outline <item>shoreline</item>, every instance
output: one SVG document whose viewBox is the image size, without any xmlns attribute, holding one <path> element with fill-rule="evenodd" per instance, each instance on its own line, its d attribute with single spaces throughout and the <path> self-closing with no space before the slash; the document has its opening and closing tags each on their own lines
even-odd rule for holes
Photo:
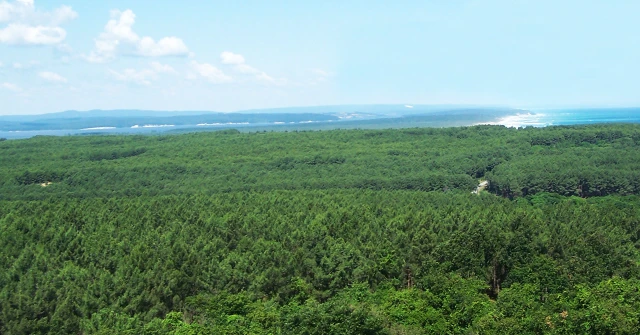
<svg viewBox="0 0 640 335">
<path fill-rule="evenodd" d="M 146 125 L 136 125 L 132 127 L 111 127 L 105 126 L 76 129 L 34 130 L 10 130 L 0 131 L 0 138 L 11 139 L 24 139 L 39 136 L 78 136 L 101 135 L 152 135 L 215 131 L 229 129 L 236 129 L 242 132 L 280 131 L 304 131 L 346 129 L 387 129 L 464 127 L 484 125 L 494 125 L 512 128 L 533 127 L 542 127 L 566 125 L 576 125 L 610 123 L 640 123 L 640 109 L 631 111 L 603 113 L 595 111 L 579 113 L 575 111 L 547 111 L 540 113 L 525 111 L 510 115 L 487 117 L 487 121 L 474 120 L 470 120 L 452 115 L 448 116 L 436 115 L 424 115 L 417 119 L 410 116 L 354 120 L 334 122 L 325 121 L 286 123 L 279 122 L 267 123 L 228 122 L 224 123 L 184 125 L 163 124 Z"/>
</svg>

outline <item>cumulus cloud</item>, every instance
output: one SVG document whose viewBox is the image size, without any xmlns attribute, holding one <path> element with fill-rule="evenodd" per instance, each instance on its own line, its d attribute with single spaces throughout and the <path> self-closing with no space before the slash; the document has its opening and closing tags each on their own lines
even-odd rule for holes
<svg viewBox="0 0 640 335">
<path fill-rule="evenodd" d="M 270 76 L 264 72 L 251 66 L 247 64 L 245 59 L 243 55 L 232 53 L 234 52 L 225 51 L 220 54 L 221 61 L 223 64 L 232 66 L 234 70 L 242 74 L 253 75 L 255 79 L 264 82 L 275 84 L 283 84 L 287 81 L 283 79 L 276 79 Z"/>
<path fill-rule="evenodd" d="M 33 0 L 18 0 L 11 2 L 4 1 L 0 2 L 0 23 L 7 24 L 0 29 L 0 43 L 15 45 L 53 45 L 61 43 L 66 37 L 66 31 L 59 26 L 68 21 L 75 19 L 78 15 L 70 6 L 62 6 L 49 12 L 40 10 L 36 8 Z"/>
<path fill-rule="evenodd" d="M 33 0 L 15 0 L 17 1 L 10 2 L 4 1 L 0 2 L 0 23 L 7 22 L 15 22 L 17 21 L 37 25 L 49 25 L 56 26 L 73 19 L 77 18 L 78 14 L 70 7 L 64 5 L 49 12 L 37 9 Z"/>
<path fill-rule="evenodd" d="M 221 60 L 223 64 L 239 65 L 245 63 L 245 60 L 243 56 L 239 54 L 235 54 L 231 52 L 227 51 L 223 51 L 221 55 Z"/>
<path fill-rule="evenodd" d="M 188 55 L 189 50 L 181 39 L 174 37 L 165 37 L 156 42 L 151 37 L 145 37 L 140 40 L 138 47 L 138 54 L 142 56 L 152 57 L 173 56 Z"/>
<path fill-rule="evenodd" d="M 2 88 L 16 93 L 22 92 L 22 89 L 18 86 L 14 84 L 6 82 L 3 82 L 1 86 Z"/>
<path fill-rule="evenodd" d="M 43 71 L 38 74 L 40 78 L 53 83 L 64 83 L 68 82 L 66 78 L 56 73 L 47 71 Z"/>
<path fill-rule="evenodd" d="M 232 65 L 236 71 L 245 74 L 258 74 L 262 71 L 260 71 L 247 64 L 246 63 L 244 56 L 227 51 L 221 53 L 220 57 L 222 63 L 228 65 Z"/>
<path fill-rule="evenodd" d="M 101 63 L 114 59 L 120 51 L 125 54 L 147 57 L 180 56 L 184 56 L 189 55 L 189 50 L 182 40 L 176 37 L 164 37 L 157 41 L 147 36 L 141 37 L 131 29 L 135 23 L 136 15 L 130 10 L 121 11 L 115 10 L 111 12 L 111 17 L 105 26 L 103 31 L 95 41 L 94 50 L 87 56 L 85 56 L 86 60 L 96 63 Z"/>
<path fill-rule="evenodd" d="M 66 36 L 66 31 L 59 27 L 34 26 L 30 26 L 22 24 L 10 24 L 5 28 L 0 30 L 0 42 L 8 44 L 19 45 L 21 44 L 44 45 L 56 44 L 62 42 Z"/>
<path fill-rule="evenodd" d="M 195 75 L 191 75 L 192 78 L 196 76 L 202 77 L 213 83 L 223 83 L 232 81 L 232 77 L 225 74 L 219 69 L 212 65 L 207 63 L 200 63 L 196 61 L 192 61 L 190 64 L 191 69 L 195 72 Z"/>
<path fill-rule="evenodd" d="M 129 68 L 122 71 L 109 70 L 112 76 L 117 80 L 126 82 L 130 82 L 141 85 L 150 85 L 153 81 L 158 79 L 160 74 L 176 74 L 177 72 L 171 66 L 157 62 L 152 62 L 149 64 L 149 68 L 138 70 Z"/>
</svg>

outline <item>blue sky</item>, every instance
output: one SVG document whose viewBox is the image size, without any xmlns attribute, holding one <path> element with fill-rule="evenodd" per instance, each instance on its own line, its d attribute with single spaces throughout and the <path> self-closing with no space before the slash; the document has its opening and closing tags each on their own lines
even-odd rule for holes
<svg viewBox="0 0 640 335">
<path fill-rule="evenodd" d="M 230 111 L 255 108 L 340 104 L 466 104 L 499 105 L 527 108 L 595 106 L 640 106 L 640 0 L 576 1 L 520 0 L 324 1 L 168 1 L 0 0 L 0 114 L 39 114 L 66 110 L 119 109 L 188 110 Z"/>
</svg>

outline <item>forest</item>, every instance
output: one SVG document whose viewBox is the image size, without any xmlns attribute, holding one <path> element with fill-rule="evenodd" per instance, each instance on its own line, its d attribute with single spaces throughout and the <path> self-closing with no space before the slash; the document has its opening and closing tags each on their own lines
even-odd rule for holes
<svg viewBox="0 0 640 335">
<path fill-rule="evenodd" d="M 518 129 L 499 126 L 241 133 L 235 130 L 156 136 L 38 136 L 30 139 L 0 141 L 0 334 L 561 334 L 636 334 L 640 332 L 640 124 L 604 124 Z M 480 181 L 489 181 L 486 190 L 472 195 Z"/>
</svg>

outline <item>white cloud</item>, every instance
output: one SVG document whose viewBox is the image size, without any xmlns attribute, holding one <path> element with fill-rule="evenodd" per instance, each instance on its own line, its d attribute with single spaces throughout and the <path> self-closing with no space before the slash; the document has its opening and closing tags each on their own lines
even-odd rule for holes
<svg viewBox="0 0 640 335">
<path fill-rule="evenodd" d="M 19 45 L 23 44 L 44 45 L 56 44 L 62 42 L 66 36 L 66 31 L 59 27 L 35 26 L 30 26 L 22 24 L 10 24 L 5 28 L 0 30 L 0 43 Z"/>
<path fill-rule="evenodd" d="M 2 88 L 16 93 L 22 92 L 22 89 L 18 86 L 14 84 L 6 82 L 3 82 L 1 86 Z"/>
<path fill-rule="evenodd" d="M 14 62 L 12 65 L 14 69 L 23 70 L 27 70 L 35 67 L 41 64 L 39 63 L 41 62 L 32 60 L 33 61 L 31 61 L 27 63 Z"/>
<path fill-rule="evenodd" d="M 236 66 L 235 64 L 235 69 L 239 72 L 245 74 L 253 74 L 258 75 L 262 72 L 261 71 L 249 65 L 245 64 L 237 64 Z"/>
<path fill-rule="evenodd" d="M 123 12 L 116 10 L 110 12 L 111 18 L 107 23 L 104 29 L 103 34 L 107 37 L 113 37 L 117 39 L 125 42 L 134 43 L 139 40 L 139 36 L 134 32 L 133 33 L 132 27 L 135 23 L 135 14 L 130 10 L 126 10 Z"/>
<path fill-rule="evenodd" d="M 281 82 L 281 80 L 275 79 L 272 77 L 263 72 L 256 74 L 256 78 L 259 80 L 260 80 L 276 84 L 280 84 L 285 82 Z"/>
<path fill-rule="evenodd" d="M 185 55 L 189 54 L 189 50 L 181 39 L 174 37 L 165 37 L 156 42 L 151 37 L 143 37 L 138 44 L 138 54 L 142 56 L 152 57 L 175 56 Z"/>
<path fill-rule="evenodd" d="M 70 7 L 64 5 L 50 12 L 42 11 L 37 9 L 33 0 L 17 0 L 12 3 L 5 1 L 0 2 L 0 23 L 7 22 L 22 22 L 36 25 L 41 24 L 56 26 L 63 23 L 77 18 L 78 14 Z"/>
<path fill-rule="evenodd" d="M 56 73 L 47 71 L 39 72 L 39 76 L 43 79 L 50 82 L 55 83 L 66 83 L 67 79 L 64 77 Z"/>
<path fill-rule="evenodd" d="M 34 5 L 33 1 L 19 0 L 11 3 L 4 1 L 0 2 L 0 23 L 5 22 L 11 21 L 16 18 L 24 18 L 29 13 L 34 11 Z"/>
<path fill-rule="evenodd" d="M 152 80 L 158 75 L 154 71 L 149 69 L 137 70 L 128 68 L 122 72 L 118 72 L 110 69 L 110 72 L 114 78 L 120 81 L 131 82 L 143 85 L 150 85 Z"/>
<path fill-rule="evenodd" d="M 178 74 L 171 66 L 159 63 L 160 62 L 152 62 L 149 64 L 151 68 L 138 70 L 129 68 L 121 72 L 109 70 L 112 76 L 117 80 L 121 81 L 130 82 L 142 85 L 150 85 L 153 80 L 157 80 L 159 78 L 158 74 Z"/>
<path fill-rule="evenodd" d="M 3 62 L 0 61 L 0 68 L 4 66 Z"/>
<path fill-rule="evenodd" d="M 221 62 L 224 64 L 232 66 L 236 71 L 240 73 L 249 75 L 253 75 L 257 80 L 274 84 L 281 85 L 286 83 L 286 79 L 276 79 L 270 76 L 264 72 L 251 66 L 247 64 L 243 55 L 227 51 L 225 51 L 220 54 Z"/>
<path fill-rule="evenodd" d="M 244 64 L 245 60 L 243 56 L 239 54 L 235 54 L 231 52 L 227 51 L 221 53 L 221 60 L 223 64 L 228 64 L 235 65 Z"/>
<path fill-rule="evenodd" d="M 50 15 L 50 19 L 53 24 L 56 25 L 72 20 L 78 17 L 78 14 L 71 7 L 67 6 L 63 6 L 59 8 L 58 8 Z"/>
<path fill-rule="evenodd" d="M 62 6 L 50 12 L 43 11 L 36 9 L 35 5 L 33 0 L 18 0 L 13 2 L 4 1 L 0 2 L 0 23 L 7 23 L 5 27 L 0 28 L 0 43 L 16 45 L 54 45 L 62 42 L 66 37 L 66 31 L 59 26 L 68 21 L 75 19 L 78 15 L 70 6 Z"/>
<path fill-rule="evenodd" d="M 84 58 L 90 62 L 99 63 L 105 62 L 114 59 L 119 52 L 126 54 L 148 57 L 179 56 L 185 56 L 189 55 L 189 50 L 182 40 L 176 37 L 166 37 L 162 38 L 156 42 L 153 38 L 147 36 L 141 37 L 133 31 L 132 27 L 135 23 L 135 14 L 130 10 L 121 11 L 115 10 L 111 12 L 111 18 L 104 27 L 104 31 L 95 40 L 95 45 L 94 50 Z"/>
<path fill-rule="evenodd" d="M 207 63 L 199 63 L 196 61 L 192 61 L 190 64 L 191 68 L 196 74 L 196 75 L 204 78 L 208 80 L 213 83 L 223 83 L 232 81 L 232 77 L 225 74 L 219 69 L 212 65 Z"/>
<path fill-rule="evenodd" d="M 162 73 L 177 74 L 177 71 L 172 67 L 171 66 L 154 61 L 150 63 L 150 65 L 154 71 L 158 73 Z"/>
<path fill-rule="evenodd" d="M 227 51 L 223 51 L 220 56 L 222 64 L 230 65 L 234 66 L 235 70 L 241 73 L 246 74 L 258 74 L 260 71 L 247 64 L 246 63 L 244 56 Z"/>
</svg>

